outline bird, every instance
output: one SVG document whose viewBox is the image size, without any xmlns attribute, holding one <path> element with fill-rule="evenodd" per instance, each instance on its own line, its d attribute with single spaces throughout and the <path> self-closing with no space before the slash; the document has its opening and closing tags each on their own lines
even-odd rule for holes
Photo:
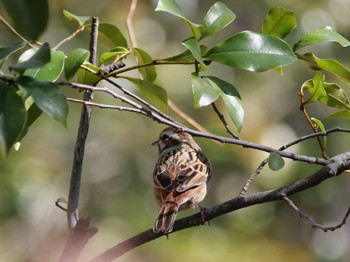
<svg viewBox="0 0 350 262">
<path fill-rule="evenodd" d="M 203 221 L 203 208 L 199 205 L 206 196 L 208 188 L 208 184 L 212 176 L 212 167 L 210 162 L 207 157 L 203 154 L 201 149 L 190 134 L 179 129 L 168 127 L 163 130 L 159 135 L 159 139 L 152 144 L 158 147 L 159 156 L 155 166 L 153 174 L 154 194 L 157 203 L 160 207 L 160 211 L 153 227 L 153 232 L 156 233 L 162 232 L 167 235 L 172 232 L 176 217 L 177 212 L 191 208 L 199 207 L 201 211 Z"/>
</svg>

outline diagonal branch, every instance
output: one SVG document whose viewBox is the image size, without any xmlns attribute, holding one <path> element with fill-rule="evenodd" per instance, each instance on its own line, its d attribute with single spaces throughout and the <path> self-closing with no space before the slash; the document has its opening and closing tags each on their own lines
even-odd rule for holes
<svg viewBox="0 0 350 262">
<path fill-rule="evenodd" d="M 346 152 L 333 158 L 331 163 L 321 168 L 320 170 L 306 178 L 297 181 L 287 186 L 272 190 L 257 193 L 245 196 L 239 196 L 213 207 L 204 210 L 204 221 L 209 221 L 220 216 L 240 209 L 259 204 L 281 200 L 288 196 L 301 192 L 318 185 L 322 182 L 328 179 L 333 178 L 341 174 L 350 168 L 350 152 Z M 112 261 L 135 248 L 146 243 L 151 241 L 164 235 L 163 233 L 153 233 L 151 228 L 131 238 L 120 243 L 101 254 L 92 260 L 94 262 L 103 262 Z M 203 224 L 203 218 L 201 213 L 198 213 L 191 216 L 177 220 L 172 233 L 188 228 L 201 225 Z"/>
<path fill-rule="evenodd" d="M 180 129 L 194 136 L 206 138 L 218 141 L 222 143 L 233 144 L 241 146 L 245 148 L 250 148 L 255 149 L 269 153 L 273 152 L 283 157 L 298 161 L 322 165 L 330 164 L 332 160 L 302 155 L 277 149 L 264 145 L 240 139 L 230 138 L 190 129 L 177 122 L 162 112 L 151 105 L 149 103 L 133 94 L 112 81 L 110 81 L 121 88 L 121 90 L 127 94 L 131 93 L 133 98 L 146 106 L 142 106 L 135 102 L 114 92 L 106 87 L 95 87 L 87 85 L 75 83 L 56 83 L 59 85 L 68 85 L 77 88 L 91 90 L 95 92 L 103 92 L 113 96 L 113 97 L 129 104 L 136 108 L 141 109 L 144 115 L 160 123 Z M 326 135 L 333 132 L 343 132 L 350 133 L 350 129 L 339 128 L 335 128 L 326 131 L 308 135 L 290 143 L 286 146 L 289 146 L 301 141 L 315 137 Z"/>
<path fill-rule="evenodd" d="M 350 206 L 349 206 L 347 211 L 342 220 L 340 223 L 334 226 L 329 226 L 327 227 L 320 224 L 316 222 L 314 218 L 311 216 L 302 211 L 294 204 L 292 200 L 291 200 L 286 196 L 283 197 L 283 198 L 292 209 L 299 214 L 299 216 L 308 220 L 312 226 L 312 227 L 320 229 L 324 231 L 325 232 L 330 231 L 328 230 L 333 231 L 339 228 L 340 228 L 345 224 L 347 219 L 350 214 Z"/>
</svg>

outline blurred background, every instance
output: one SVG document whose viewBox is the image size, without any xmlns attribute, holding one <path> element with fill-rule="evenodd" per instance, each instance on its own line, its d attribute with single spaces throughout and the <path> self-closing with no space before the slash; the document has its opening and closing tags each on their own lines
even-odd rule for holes
<svg viewBox="0 0 350 262">
<path fill-rule="evenodd" d="M 151 227 L 159 211 L 153 199 L 152 174 L 157 155 L 156 148 L 151 146 L 164 126 L 136 114 L 94 108 L 86 147 L 79 212 L 81 217 L 90 216 L 99 233 L 90 240 L 79 261 L 87 261 L 113 245 Z M 68 233 L 66 214 L 55 206 L 55 200 L 61 197 L 67 198 L 76 136 L 81 106 L 71 102 L 67 129 L 44 114 L 35 122 L 18 151 L 12 150 L 7 159 L 0 158 L 0 261 L 57 261 L 63 249 Z M 244 262 L 277 261 L 347 261 L 350 256 L 350 226 L 346 225 L 336 231 L 327 233 L 312 228 L 308 222 L 300 218 L 284 202 L 274 202 L 243 209 L 211 221 L 210 226 L 201 226 L 171 234 L 168 240 L 164 237 L 146 244 L 123 256 L 119 261 L 240 261 Z M 240 92 L 245 113 L 245 121 L 240 138 L 258 143 L 278 147 L 311 132 L 299 108 L 298 92 L 303 82 L 311 78 L 313 73 L 304 63 L 298 62 L 284 68 L 284 76 L 273 70 L 259 74 L 231 68 L 213 63 L 205 74 L 217 76 L 233 84 Z M 204 41 L 209 47 L 242 30 L 259 31 L 267 12 L 276 5 L 291 10 L 297 15 L 298 28 L 285 40 L 292 45 L 306 33 L 322 26 L 330 26 L 350 40 L 350 0 L 320 1 L 288 0 L 222 0 L 237 16 L 235 21 L 223 31 Z M 213 164 L 214 176 L 210 190 L 203 204 L 209 207 L 220 203 L 236 196 L 248 178 L 268 154 L 231 145 L 218 146 L 209 140 L 197 138 L 198 142 Z M 134 27 L 138 45 L 156 58 L 165 58 L 185 51 L 180 42 L 189 36 L 188 28 L 177 18 L 165 13 L 154 11 L 157 0 L 139 0 L 134 19 Z M 76 25 L 67 21 L 61 12 L 65 9 L 77 15 L 99 16 L 100 21 L 115 24 L 127 37 L 125 21 L 131 1 L 50 0 L 50 23 L 40 40 L 49 42 L 53 46 L 74 31 Z M 299 207 L 325 225 L 335 225 L 342 220 L 349 204 L 350 177 L 343 175 L 291 198 Z M 226 132 L 211 107 L 194 110 L 190 79 L 193 66 L 159 66 L 157 83 L 166 89 L 171 100 L 212 133 L 226 136 Z M 320 167 L 286 160 L 286 167 L 275 173 L 266 167 L 249 189 L 250 193 L 276 188 L 311 174 Z M 208 9 L 216 1 L 202 0 L 178 0 L 184 13 L 193 22 L 201 23 Z M 320 58 L 337 58 L 349 67 L 349 48 L 343 48 L 336 44 L 325 44 L 301 50 L 315 52 Z M 349 136 L 340 133 L 329 136 L 327 154 L 331 156 L 349 150 Z M 320 156 L 316 141 L 308 141 L 289 149 L 300 154 Z M 64 53 L 76 48 L 88 48 L 88 31 L 62 46 Z M 19 40 L 1 24 L 0 46 L 6 46 Z M 314 104 L 308 108 L 312 115 L 320 119 L 332 112 L 322 104 Z M 349 120 L 334 119 L 325 122 L 326 128 L 337 126 L 350 128 Z M 95 101 L 112 104 L 120 103 L 102 94 L 96 94 Z M 66 96 L 80 98 L 83 94 L 73 90 L 65 90 Z M 188 126 L 187 122 L 170 110 L 168 114 Z M 181 212 L 178 217 L 188 216 L 198 210 Z M 124 82 L 119 83 L 137 93 L 137 89 Z M 349 95 L 350 89 L 347 83 L 339 82 Z M 218 106 L 228 119 L 224 106 L 219 101 Z M 134 60 L 131 56 L 126 62 L 128 66 L 134 64 Z M 106 51 L 106 47 L 101 44 L 99 52 Z M 329 76 L 328 81 L 339 81 Z"/>
</svg>

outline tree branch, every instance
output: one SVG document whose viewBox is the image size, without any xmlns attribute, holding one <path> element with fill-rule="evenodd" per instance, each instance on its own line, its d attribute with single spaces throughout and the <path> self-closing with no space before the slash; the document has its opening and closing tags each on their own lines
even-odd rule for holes
<svg viewBox="0 0 350 262">
<path fill-rule="evenodd" d="M 322 165 L 326 165 L 332 162 L 328 159 L 320 158 L 309 156 L 301 155 L 276 149 L 271 147 L 240 139 L 231 138 L 225 137 L 190 129 L 177 122 L 165 114 L 134 94 L 118 85 L 118 84 L 108 79 L 109 83 L 113 84 L 119 88 L 128 95 L 141 102 L 144 106 L 142 106 L 133 101 L 114 92 L 106 87 L 95 87 L 87 85 L 75 83 L 56 83 L 60 85 L 68 85 L 77 88 L 91 90 L 95 92 L 103 92 L 108 94 L 139 109 L 145 115 L 153 120 L 182 130 L 194 136 L 212 139 L 223 143 L 239 145 L 245 148 L 250 148 L 255 149 L 269 153 L 273 152 L 280 155 L 282 157 L 298 161 Z M 315 137 L 324 136 L 332 132 L 345 132 L 350 133 L 350 130 L 341 128 L 337 128 L 330 130 L 309 135 L 308 135 L 290 143 L 292 145 L 298 142 Z"/>
<path fill-rule="evenodd" d="M 313 217 L 307 214 L 302 211 L 286 196 L 283 197 L 283 198 L 292 209 L 299 214 L 299 216 L 308 220 L 312 226 L 313 228 L 317 228 L 322 230 L 325 232 L 329 231 L 333 231 L 337 229 L 342 227 L 346 222 L 346 220 L 348 217 L 350 213 L 350 206 L 349 206 L 347 211 L 342 220 L 340 223 L 334 226 L 329 226 L 327 227 L 317 223 Z"/>
<path fill-rule="evenodd" d="M 322 182 L 330 178 L 334 178 L 350 168 L 350 152 L 346 152 L 331 159 L 332 163 L 328 164 L 312 175 L 304 179 L 299 180 L 287 186 L 272 190 L 257 193 L 245 196 L 239 196 L 215 206 L 204 210 L 204 220 L 209 221 L 215 218 L 234 211 L 251 206 L 264 203 L 281 200 L 288 196 L 301 192 L 318 185 Z M 152 229 L 149 229 L 131 238 L 120 243 L 101 254 L 92 260 L 94 262 L 103 262 L 112 261 L 135 248 L 141 245 L 151 241 L 164 235 L 163 233 L 153 233 Z M 172 233 L 188 228 L 201 225 L 203 224 L 202 213 L 197 213 L 191 216 L 177 220 Z M 347 216 L 343 219 L 344 221 Z"/>
<path fill-rule="evenodd" d="M 77 213 L 78 208 L 80 191 L 81 178 L 85 147 L 86 139 L 88 134 L 90 122 L 91 112 L 91 106 L 85 104 L 82 108 L 80 121 L 76 143 L 72 170 L 70 184 L 68 200 L 67 211 L 67 216 L 69 228 L 72 229 L 76 224 L 79 219 L 78 212 Z M 90 38 L 90 57 L 89 59 L 90 63 L 95 64 L 96 60 L 97 39 L 98 31 L 98 26 L 99 22 L 97 18 L 93 16 Z M 89 90 L 85 90 L 84 95 L 84 101 L 91 102 L 93 98 L 93 94 L 91 89 Z"/>
<path fill-rule="evenodd" d="M 98 231 L 96 227 L 91 227 L 90 224 L 90 220 L 88 219 L 79 219 L 77 222 L 76 226 L 71 230 L 69 237 L 67 240 L 66 244 L 59 261 L 60 262 L 77 261 L 77 260 L 85 246 L 90 238 L 94 236 Z"/>
</svg>

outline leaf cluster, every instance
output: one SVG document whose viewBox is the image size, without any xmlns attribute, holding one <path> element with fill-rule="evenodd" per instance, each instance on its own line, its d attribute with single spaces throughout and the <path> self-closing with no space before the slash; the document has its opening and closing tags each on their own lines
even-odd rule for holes
<svg viewBox="0 0 350 262">
<path fill-rule="evenodd" d="M 103 22 L 99 26 L 99 38 L 110 50 L 99 55 L 98 63 L 94 65 L 87 61 L 90 54 L 88 50 L 80 48 L 75 49 L 66 54 L 59 50 L 60 46 L 84 30 L 91 30 L 90 17 L 76 15 L 64 10 L 63 15 L 78 26 L 76 31 L 52 48 L 49 43 L 41 43 L 28 40 L 0 48 L 0 65 L 3 66 L 6 60 L 15 53 L 22 52 L 17 62 L 9 67 L 13 75 L 0 74 L 1 93 L 0 120 L 1 118 L 0 139 L 0 147 L 2 155 L 6 155 L 12 146 L 23 138 L 30 126 L 43 112 L 66 126 L 68 110 L 67 99 L 57 84 L 58 80 L 64 78 L 68 81 L 74 81 L 88 85 L 95 85 L 104 78 L 123 78 L 135 85 L 146 99 L 163 111 L 167 111 L 168 103 L 167 90 L 157 84 L 157 67 L 166 64 L 192 64 L 194 69 L 190 76 L 193 94 L 194 108 L 201 108 L 212 104 L 219 99 L 222 99 L 234 125 L 240 132 L 244 122 L 244 111 L 239 90 L 231 83 L 212 75 L 205 75 L 205 71 L 219 63 L 235 68 L 257 72 L 263 72 L 274 68 L 282 73 L 282 68 L 290 64 L 300 61 L 306 62 L 314 72 L 314 76 L 302 85 L 301 92 L 307 91 L 309 96 L 304 105 L 318 101 L 329 107 L 337 108 L 336 112 L 321 120 L 313 117 L 315 123 L 322 129 L 323 121 L 333 117 L 350 117 L 350 103 L 346 93 L 339 83 L 330 83 L 325 81 L 325 74 L 332 74 L 341 80 L 350 81 L 350 70 L 337 60 L 318 58 L 314 53 L 301 53 L 301 50 L 305 47 L 327 42 L 335 42 L 344 47 L 349 46 L 349 41 L 330 27 L 320 28 L 306 34 L 293 44 L 283 40 L 297 27 L 296 18 L 293 12 L 280 7 L 275 7 L 270 10 L 262 24 L 260 32 L 244 31 L 235 33 L 223 41 L 210 46 L 202 44 L 202 40 L 223 30 L 235 20 L 236 16 L 224 3 L 217 2 L 210 7 L 201 24 L 195 23 L 183 15 L 182 10 L 175 0 L 159 0 L 155 10 L 166 12 L 179 18 L 189 30 L 189 36 L 181 42 L 185 49 L 182 53 L 167 58 L 155 59 L 143 49 L 130 46 L 126 38 L 117 26 Z M 5 9 L 13 21 L 14 28 L 23 36 L 36 41 L 47 25 L 47 2 L 43 3 L 41 10 L 43 14 L 40 19 L 32 14 L 30 9 L 23 0 L 17 2 L 29 13 L 24 17 L 18 16 L 9 1 L 5 1 Z M 137 60 L 137 66 L 119 66 L 127 61 L 130 56 Z M 123 74 L 133 70 L 139 70 L 140 78 L 131 77 Z M 23 18 L 29 21 L 34 32 L 26 29 L 23 25 Z M 273 160 L 277 156 L 271 156 Z"/>
</svg>

